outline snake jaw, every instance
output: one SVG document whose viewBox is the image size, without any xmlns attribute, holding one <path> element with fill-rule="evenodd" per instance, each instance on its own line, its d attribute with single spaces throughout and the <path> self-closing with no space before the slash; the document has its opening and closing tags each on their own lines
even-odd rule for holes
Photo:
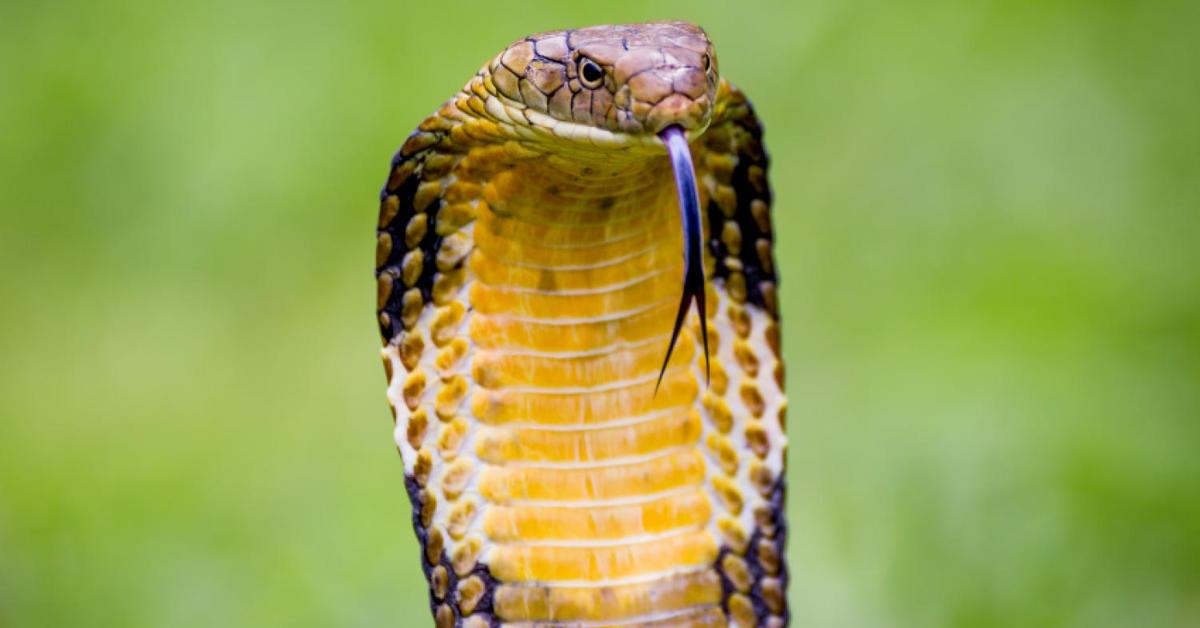
<svg viewBox="0 0 1200 628">
<path fill-rule="evenodd" d="M 710 367 L 705 296 L 705 280 L 703 267 L 701 210 L 694 167 L 685 130 L 678 126 L 672 125 L 663 129 L 659 135 L 666 147 L 672 164 L 681 215 L 681 222 L 683 231 L 685 267 L 681 299 L 671 337 L 655 388 L 657 394 L 684 321 L 694 300 L 698 311 L 705 357 L 706 385 L 710 382 Z"/>
</svg>

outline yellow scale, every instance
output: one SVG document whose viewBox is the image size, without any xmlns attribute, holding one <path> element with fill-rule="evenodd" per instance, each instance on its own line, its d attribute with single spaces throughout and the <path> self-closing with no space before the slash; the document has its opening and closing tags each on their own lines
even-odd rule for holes
<svg viewBox="0 0 1200 628">
<path fill-rule="evenodd" d="M 470 258 L 470 337 L 476 348 L 470 370 L 480 390 L 473 397 L 479 423 L 474 454 L 480 461 L 481 529 L 492 544 L 484 558 L 501 584 L 495 596 L 496 614 L 515 621 L 592 619 L 660 614 L 678 620 L 677 611 L 691 608 L 689 616 L 719 618 L 710 606 L 721 601 L 720 581 L 709 568 L 717 556 L 717 541 L 706 529 L 713 512 L 704 488 L 705 466 L 696 404 L 698 375 L 692 334 L 682 335 L 658 395 L 654 390 L 679 298 L 682 270 L 680 216 L 668 164 L 660 158 L 648 166 L 640 163 L 605 170 L 597 163 L 586 172 L 565 170 L 580 162 L 529 161 L 490 182 L 474 230 L 476 247 Z"/>
</svg>

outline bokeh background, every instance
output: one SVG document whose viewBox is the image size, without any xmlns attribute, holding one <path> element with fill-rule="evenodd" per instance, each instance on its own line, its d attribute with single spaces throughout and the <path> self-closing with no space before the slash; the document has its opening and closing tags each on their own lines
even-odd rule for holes
<svg viewBox="0 0 1200 628">
<path fill-rule="evenodd" d="M 483 3 L 154 1 L 0 3 L 0 626 L 415 626 L 429 623 L 399 459 L 393 449 L 372 311 L 375 196 L 392 153 L 413 126 L 509 41 L 538 29 L 679 17 L 706 26 L 718 46 L 722 70 L 756 99 L 772 154 L 792 405 L 789 515 L 794 625 L 810 627 L 1179 627 L 1200 625 L 1200 8 L 1195 1 L 844 1 Z"/>
</svg>

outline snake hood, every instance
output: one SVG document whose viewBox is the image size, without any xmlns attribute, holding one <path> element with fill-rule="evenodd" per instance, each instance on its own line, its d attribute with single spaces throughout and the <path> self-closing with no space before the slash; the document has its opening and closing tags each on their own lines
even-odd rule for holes
<svg viewBox="0 0 1200 628">
<path fill-rule="evenodd" d="M 785 626 L 787 622 L 784 508 L 785 414 L 771 199 L 761 125 L 745 94 L 719 75 L 715 54 L 703 30 L 685 22 L 579 28 L 538 34 L 516 41 L 486 63 L 455 96 L 419 124 L 395 155 L 380 197 L 376 255 L 377 314 L 395 430 L 435 620 L 439 628 L 511 626 Z"/>
</svg>

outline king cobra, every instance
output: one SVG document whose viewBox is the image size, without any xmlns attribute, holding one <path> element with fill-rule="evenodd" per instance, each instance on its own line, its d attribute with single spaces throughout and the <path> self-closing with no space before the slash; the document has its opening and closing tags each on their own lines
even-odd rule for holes
<svg viewBox="0 0 1200 628">
<path fill-rule="evenodd" d="M 376 256 L 377 306 L 390 403 L 435 623 L 446 626 L 785 626 L 787 622 L 784 506 L 785 418 L 776 272 L 762 127 L 745 95 L 720 76 L 712 45 L 703 29 L 681 21 L 574 29 L 533 35 L 510 44 L 410 135 L 395 156 L 381 197 Z"/>
</svg>

